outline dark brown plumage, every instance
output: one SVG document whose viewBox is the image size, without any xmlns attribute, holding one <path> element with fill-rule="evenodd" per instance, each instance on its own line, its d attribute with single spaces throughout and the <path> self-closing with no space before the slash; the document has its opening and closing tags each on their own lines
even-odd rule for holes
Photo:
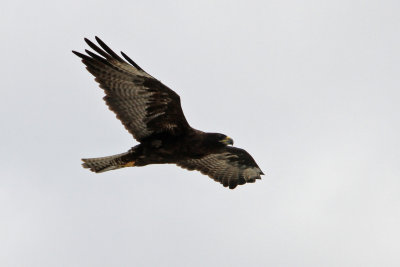
<svg viewBox="0 0 400 267">
<path fill-rule="evenodd" d="M 116 113 L 117 117 L 140 144 L 121 154 L 107 157 L 83 159 L 83 166 L 97 173 L 126 167 L 141 166 L 152 164 L 172 163 L 189 170 L 197 170 L 232 189 L 239 185 L 253 182 L 257 179 L 261 179 L 262 172 L 252 157 L 243 149 L 227 146 L 233 145 L 233 141 L 225 135 L 217 133 L 207 133 L 191 128 L 184 115 L 181 107 L 179 95 L 143 70 L 132 60 L 122 52 L 123 59 L 109 48 L 103 41 L 95 37 L 100 47 L 85 38 L 86 42 L 97 54 L 85 49 L 87 55 L 74 51 L 72 52 L 81 58 L 88 71 L 95 76 L 95 80 L 105 92 L 104 100 L 110 109 Z"/>
</svg>

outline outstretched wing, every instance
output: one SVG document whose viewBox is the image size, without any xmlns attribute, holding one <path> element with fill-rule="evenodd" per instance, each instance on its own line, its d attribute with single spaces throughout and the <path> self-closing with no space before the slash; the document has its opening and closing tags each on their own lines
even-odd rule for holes
<svg viewBox="0 0 400 267">
<path fill-rule="evenodd" d="M 234 189 L 237 185 L 241 185 L 247 183 L 254 183 L 257 179 L 261 179 L 260 175 L 263 175 L 263 173 L 249 153 L 242 149 L 234 147 L 229 147 L 227 146 L 220 152 L 208 155 L 199 159 L 191 159 L 178 162 L 177 165 L 188 170 L 198 170 L 203 174 L 207 175 L 216 181 L 221 183 L 225 187 L 229 186 L 230 189 Z"/>
<path fill-rule="evenodd" d="M 114 52 L 102 41 L 97 36 L 96 39 L 100 47 L 85 38 L 86 42 L 97 54 L 85 49 L 88 56 L 75 51 L 73 53 L 82 58 L 82 62 L 87 66 L 87 70 L 96 77 L 95 79 L 106 94 L 104 100 L 111 110 L 116 113 L 117 117 L 125 127 L 139 142 L 152 135 L 165 132 L 175 135 L 185 131 L 190 127 L 183 113 L 180 102 L 180 97 L 176 93 L 144 71 L 138 65 L 122 52 L 121 53 L 126 60 L 123 59 Z"/>
</svg>

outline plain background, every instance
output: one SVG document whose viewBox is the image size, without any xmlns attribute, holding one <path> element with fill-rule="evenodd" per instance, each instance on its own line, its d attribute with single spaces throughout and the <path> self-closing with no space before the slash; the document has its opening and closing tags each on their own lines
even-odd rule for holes
<svg viewBox="0 0 400 267">
<path fill-rule="evenodd" d="M 293 1 L 10 1 L 5 0 L 0 11 L 1 47 L 0 163 L 0 266 L 399 266 L 400 212 L 399 72 L 400 68 L 400 1 L 313 0 Z M 244 148 L 251 153 L 266 174 L 261 181 L 229 190 L 197 172 L 189 172 L 172 165 L 131 168 L 100 174 L 93 174 L 80 166 L 80 158 L 102 156 L 124 152 L 136 143 L 102 101 L 103 93 L 71 49 L 82 51 L 87 47 L 82 37 L 93 38 L 96 34 L 117 51 L 124 51 L 148 72 L 176 91 L 181 97 L 185 115 L 192 126 L 201 130 L 225 133 L 233 138 L 236 146 Z"/>
</svg>

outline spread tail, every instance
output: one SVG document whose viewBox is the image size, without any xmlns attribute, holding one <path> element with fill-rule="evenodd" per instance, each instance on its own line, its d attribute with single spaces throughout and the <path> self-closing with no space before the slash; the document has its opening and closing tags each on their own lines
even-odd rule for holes
<svg viewBox="0 0 400 267">
<path fill-rule="evenodd" d="M 119 154 L 105 157 L 93 158 L 81 159 L 84 163 L 81 165 L 85 168 L 89 168 L 92 171 L 97 173 L 101 173 L 107 171 L 113 170 L 126 167 L 133 167 L 135 162 L 131 158 L 133 157 L 126 156 L 130 154 L 130 152 L 126 152 Z"/>
</svg>

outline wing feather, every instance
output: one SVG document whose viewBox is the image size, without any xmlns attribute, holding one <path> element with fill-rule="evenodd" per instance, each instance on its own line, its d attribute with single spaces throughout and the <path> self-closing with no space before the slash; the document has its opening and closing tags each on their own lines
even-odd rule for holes
<svg viewBox="0 0 400 267">
<path fill-rule="evenodd" d="M 263 173 L 249 153 L 242 149 L 234 147 L 226 147 L 217 153 L 210 154 L 198 159 L 190 159 L 178 162 L 177 165 L 188 170 L 197 170 L 218 182 L 220 182 L 224 187 L 228 187 L 233 190 L 238 185 L 242 185 L 246 183 L 252 183 L 256 181 L 256 179 L 260 179 Z"/>
<path fill-rule="evenodd" d="M 180 102 L 180 97 L 173 91 L 147 73 L 123 52 L 122 55 L 128 62 L 127 62 L 107 46 L 100 38 L 96 37 L 97 45 L 85 38 L 85 41 L 96 53 L 85 49 L 87 55 L 73 51 L 74 54 L 81 58 L 87 69 L 95 78 L 95 80 L 105 92 L 106 95 L 104 99 L 109 108 L 113 111 L 128 131 L 140 142 L 154 134 L 165 133 L 174 134 L 178 135 L 188 130 L 190 127 L 183 113 Z"/>
</svg>

